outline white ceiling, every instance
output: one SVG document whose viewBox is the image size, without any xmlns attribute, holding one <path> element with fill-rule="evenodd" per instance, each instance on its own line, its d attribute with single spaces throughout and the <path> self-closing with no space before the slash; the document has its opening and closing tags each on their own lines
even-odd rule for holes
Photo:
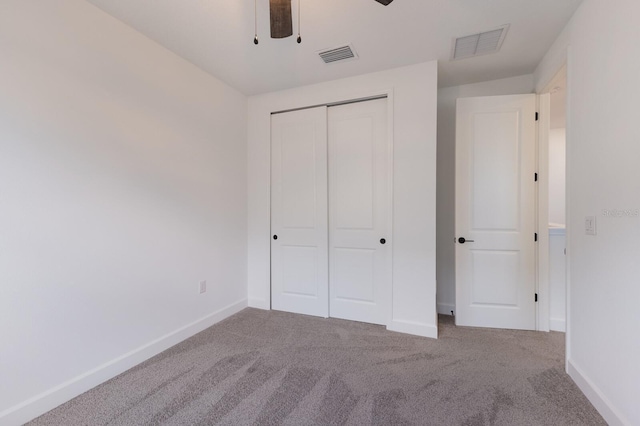
<svg viewBox="0 0 640 426">
<path fill-rule="evenodd" d="M 257 0 L 259 46 L 253 45 L 254 23 L 254 0 L 87 0 L 172 51 L 248 95 L 278 90 L 433 60 L 439 60 L 439 86 L 444 87 L 490 80 L 531 73 L 579 5 L 582 0 L 396 0 L 386 8 L 373 0 L 301 0 L 303 42 L 299 45 L 295 42 L 297 0 L 293 0 L 294 37 L 279 40 L 269 39 L 268 0 Z M 452 38 L 493 29 L 505 24 L 511 24 L 500 53 L 449 62 Z M 359 56 L 359 60 L 326 65 L 317 57 L 317 51 L 351 43 Z"/>
</svg>

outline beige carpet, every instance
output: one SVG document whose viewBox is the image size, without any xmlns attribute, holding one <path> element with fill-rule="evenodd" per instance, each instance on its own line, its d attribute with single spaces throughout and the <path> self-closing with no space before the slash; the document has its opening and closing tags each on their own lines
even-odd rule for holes
<svg viewBox="0 0 640 426">
<path fill-rule="evenodd" d="M 465 328 L 454 327 L 451 317 L 440 317 L 440 338 L 436 340 L 389 332 L 384 327 L 333 319 L 328 320 L 285 313 L 247 309 L 44 415 L 34 421 L 33 425 L 297 425 L 602 425 L 606 424 L 564 371 L 564 334 Z"/>
</svg>

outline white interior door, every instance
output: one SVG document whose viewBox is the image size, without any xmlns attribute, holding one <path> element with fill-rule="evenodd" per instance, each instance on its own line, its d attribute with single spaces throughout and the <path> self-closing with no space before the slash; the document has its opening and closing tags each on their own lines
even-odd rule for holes
<svg viewBox="0 0 640 426">
<path fill-rule="evenodd" d="M 272 309 L 324 317 L 328 317 L 328 229 L 327 206 L 327 110 L 325 106 L 273 115 L 271 119 L 272 144 L 271 263 Z"/>
<path fill-rule="evenodd" d="M 535 160 L 535 127 L 536 95 L 513 95 L 458 99 L 456 133 L 456 325 L 533 330 L 536 324 L 535 297 Z"/>
<path fill-rule="evenodd" d="M 328 113 L 329 143 L 329 202 L 330 316 L 340 318 L 378 324 L 387 324 L 387 308 L 390 304 L 390 250 L 391 240 L 388 227 L 389 193 L 388 173 L 389 149 L 387 134 L 387 99 L 369 101 L 330 107 Z"/>
</svg>

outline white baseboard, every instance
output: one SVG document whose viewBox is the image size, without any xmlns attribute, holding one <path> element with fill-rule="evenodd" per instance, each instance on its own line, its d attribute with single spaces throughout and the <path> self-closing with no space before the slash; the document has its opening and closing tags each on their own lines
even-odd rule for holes
<svg viewBox="0 0 640 426">
<path fill-rule="evenodd" d="M 550 318 L 550 323 L 549 321 L 550 329 L 551 331 L 555 331 L 566 332 L 566 323 L 565 319 L 554 318 Z"/>
<path fill-rule="evenodd" d="M 451 316 L 451 311 L 455 311 L 455 304 L 437 303 L 437 312 L 438 314 L 447 315 Z"/>
<path fill-rule="evenodd" d="M 415 335 L 437 339 L 437 326 L 425 324 L 414 322 L 394 320 L 389 324 L 387 326 L 387 330 L 397 332 Z"/>
<path fill-rule="evenodd" d="M 259 299 L 249 299 L 248 302 L 248 306 L 254 308 L 265 310 L 269 310 L 271 309 L 269 300 Z"/>
<path fill-rule="evenodd" d="M 585 375 L 583 371 L 574 364 L 572 360 L 568 360 L 567 365 L 567 372 L 588 399 L 602 416 L 607 423 L 611 426 L 618 426 L 631 425 L 613 406 L 611 403 L 595 384 Z"/>
<path fill-rule="evenodd" d="M 21 425 L 39 416 L 131 368 L 186 339 L 238 312 L 247 307 L 247 300 L 241 300 L 193 322 L 99 366 L 6 410 L 0 412 L 0 425 L 5 426 Z"/>
</svg>

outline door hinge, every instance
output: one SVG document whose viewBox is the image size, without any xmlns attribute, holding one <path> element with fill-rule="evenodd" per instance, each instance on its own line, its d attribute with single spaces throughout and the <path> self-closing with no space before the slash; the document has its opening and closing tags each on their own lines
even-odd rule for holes
<svg viewBox="0 0 640 426">
<path fill-rule="evenodd" d="M 537 111 L 535 114 L 535 121 L 539 121 L 539 114 Z"/>
<path fill-rule="evenodd" d="M 534 241 L 537 242 L 538 240 L 538 233 L 534 233 Z"/>
<path fill-rule="evenodd" d="M 534 173 L 534 181 L 537 182 L 538 180 L 538 173 Z"/>
<path fill-rule="evenodd" d="M 538 295 L 539 294 L 535 293 L 535 302 L 538 302 Z"/>
</svg>

